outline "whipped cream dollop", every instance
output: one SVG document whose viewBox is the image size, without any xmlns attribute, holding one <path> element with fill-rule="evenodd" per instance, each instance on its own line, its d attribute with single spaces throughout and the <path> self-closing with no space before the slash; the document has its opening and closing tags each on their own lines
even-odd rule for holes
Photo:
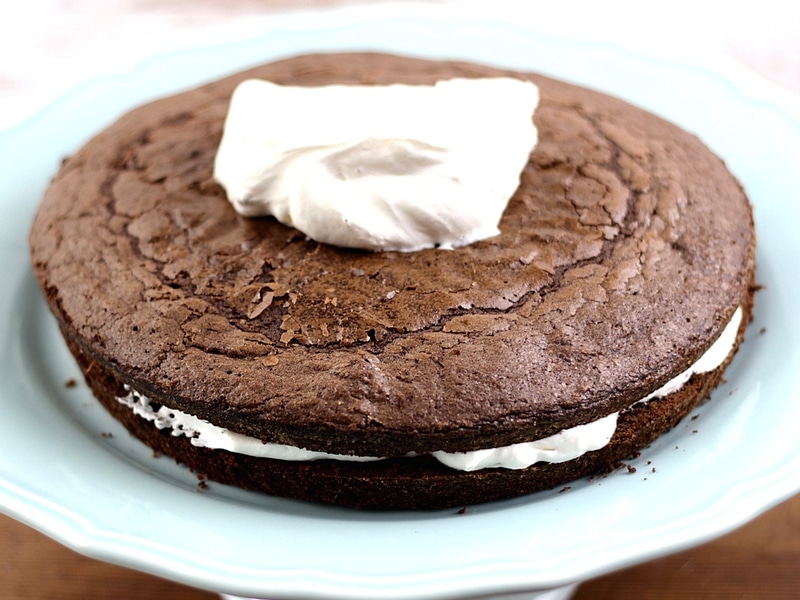
<svg viewBox="0 0 800 600">
<path fill-rule="evenodd" d="M 433 85 L 331 85 L 315 87 L 283 86 L 261 80 L 246 80 L 238 86 L 232 97 L 214 167 L 214 179 L 223 186 L 233 207 L 244 216 L 271 216 L 320 242 L 346 247 L 373 250 L 413 251 L 432 247 L 453 248 L 499 234 L 498 224 L 538 138 L 533 115 L 539 99 L 538 88 L 531 82 L 501 77 L 495 78 L 443 80 Z"/>
<path fill-rule="evenodd" d="M 609 443 L 615 431 L 619 413 L 613 413 L 596 421 L 564 430 L 546 438 L 502 447 L 452 453 L 440 451 L 433 452 L 432 456 L 447 466 L 460 471 L 472 471 L 489 468 L 524 469 L 538 462 L 558 463 L 575 459 L 587 452 L 600 449 Z M 194 446 L 225 450 L 256 457 L 295 461 L 327 459 L 365 462 L 379 460 L 382 458 L 333 454 L 309 450 L 288 445 L 269 443 L 219 427 L 197 417 L 160 405 L 154 406 L 147 397 L 129 387 L 127 396 L 118 398 L 119 402 L 127 406 L 139 416 L 154 423 L 158 429 L 170 428 L 172 436 L 188 436 Z M 742 318 L 742 308 L 737 309 L 719 337 L 695 363 L 661 387 L 632 405 L 644 403 L 680 390 L 694 375 L 712 371 L 721 366 L 734 348 Z"/>
</svg>

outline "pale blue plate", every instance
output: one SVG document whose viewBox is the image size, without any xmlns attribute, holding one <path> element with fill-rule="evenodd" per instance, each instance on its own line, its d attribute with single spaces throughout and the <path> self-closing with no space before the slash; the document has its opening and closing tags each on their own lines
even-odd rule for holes
<svg viewBox="0 0 800 600">
<path fill-rule="evenodd" d="M 189 51 L 152 60 L 131 72 L 83 85 L 29 121 L 0 135 L 0 251 L 4 282 L 0 296 L 0 407 L 0 509 L 80 552 L 210 590 L 275 598 L 436 598 L 553 588 L 697 544 L 729 531 L 800 490 L 800 395 L 798 391 L 800 319 L 790 316 L 800 294 L 797 262 L 800 246 L 794 230 L 800 222 L 800 180 L 795 176 L 800 149 L 800 104 L 730 65 L 688 65 L 606 44 L 560 39 L 495 21 L 401 13 L 390 19 L 350 10 L 333 18 L 281 18 L 262 38 L 228 46 Z M 66 381 L 80 378 L 29 272 L 26 235 L 38 200 L 62 158 L 122 111 L 146 100 L 251 64 L 308 50 L 375 49 L 435 57 L 455 57 L 541 71 L 611 92 L 669 118 L 695 132 L 725 159 L 753 199 L 760 238 L 757 310 L 746 341 L 714 399 L 630 463 L 637 472 L 620 471 L 600 480 L 576 482 L 569 488 L 455 512 L 367 514 L 270 498 L 213 484 L 203 491 L 193 476 L 166 459 L 156 459 L 98 407 L 84 386 L 66 387 Z"/>
</svg>

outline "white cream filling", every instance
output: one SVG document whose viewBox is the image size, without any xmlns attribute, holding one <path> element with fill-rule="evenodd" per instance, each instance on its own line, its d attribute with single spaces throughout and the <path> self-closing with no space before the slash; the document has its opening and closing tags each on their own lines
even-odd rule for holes
<svg viewBox="0 0 800 600">
<path fill-rule="evenodd" d="M 432 85 L 364 85 L 284 86 L 261 80 L 244 80 L 233 93 L 214 167 L 214 178 L 225 188 L 229 201 L 242 216 L 272 216 L 317 241 L 339 246 L 374 250 L 413 251 L 431 247 L 453 248 L 499 234 L 498 224 L 509 199 L 519 185 L 520 175 L 538 138 L 532 118 L 539 99 L 535 84 L 507 77 L 445 80 Z"/>
<path fill-rule="evenodd" d="M 591 423 L 571 428 L 544 439 L 501 447 L 461 453 L 435 452 L 431 454 L 438 460 L 455 470 L 470 471 L 489 468 L 524 469 L 537 462 L 564 462 L 605 446 L 614 434 L 619 413 L 615 413 Z M 281 444 L 265 443 L 257 439 L 221 428 L 191 415 L 163 406 L 155 410 L 148 398 L 130 389 L 126 396 L 118 398 L 119 402 L 129 407 L 139 416 L 154 423 L 159 429 L 171 428 L 173 436 L 188 436 L 194 446 L 225 450 L 256 457 L 295 461 L 326 459 L 350 461 L 374 461 L 382 458 L 331 454 Z M 734 347 L 742 316 L 742 309 L 738 307 L 731 320 L 713 345 L 689 368 L 635 404 L 665 396 L 679 390 L 693 375 L 712 371 L 722 365 Z"/>
</svg>

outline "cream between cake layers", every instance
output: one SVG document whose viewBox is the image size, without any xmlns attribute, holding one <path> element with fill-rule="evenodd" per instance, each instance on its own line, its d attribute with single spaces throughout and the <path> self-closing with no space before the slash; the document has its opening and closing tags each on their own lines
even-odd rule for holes
<svg viewBox="0 0 800 600">
<path fill-rule="evenodd" d="M 64 163 L 43 200 L 30 235 L 34 271 L 69 346 L 99 401 L 138 438 L 208 478 L 276 495 L 362 508 L 438 508 L 506 498 L 556 486 L 607 469 L 653 441 L 711 393 L 743 338 L 753 305 L 755 237 L 750 206 L 736 179 L 696 137 L 620 100 L 541 76 L 466 63 L 429 61 L 375 54 L 296 56 L 137 109 L 104 131 Z M 532 118 L 539 136 L 492 236 L 446 250 L 366 251 L 325 244 L 273 218 L 239 216 L 214 178 L 213 168 L 231 97 L 239 82 L 256 78 L 287 86 L 425 84 L 454 79 L 512 79 L 536 83 L 540 101 Z M 156 404 L 258 441 L 332 455 L 378 457 L 382 460 L 278 460 L 194 445 L 191 439 L 157 427 L 120 402 L 132 390 Z M 432 454 L 477 456 L 481 450 L 513 447 L 617 418 L 609 443 L 564 462 L 536 462 L 527 467 L 461 470 L 441 464 Z M 693 367 L 719 339 L 728 350 L 704 370 Z M 638 402 L 688 375 L 686 383 L 654 401 Z M 459 132 L 478 131 L 477 117 L 459 119 Z"/>
</svg>

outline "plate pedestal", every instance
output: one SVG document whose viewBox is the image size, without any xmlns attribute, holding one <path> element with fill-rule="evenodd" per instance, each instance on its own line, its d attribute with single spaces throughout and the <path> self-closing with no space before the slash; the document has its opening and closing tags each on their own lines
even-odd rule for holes
<svg viewBox="0 0 800 600">
<path fill-rule="evenodd" d="M 528 592 L 483 596 L 470 597 L 470 600 L 568 600 L 572 598 L 579 585 L 576 583 L 553 589 Z M 225 594 L 220 594 L 221 600 L 260 600 L 253 598 L 247 598 Z"/>
</svg>

